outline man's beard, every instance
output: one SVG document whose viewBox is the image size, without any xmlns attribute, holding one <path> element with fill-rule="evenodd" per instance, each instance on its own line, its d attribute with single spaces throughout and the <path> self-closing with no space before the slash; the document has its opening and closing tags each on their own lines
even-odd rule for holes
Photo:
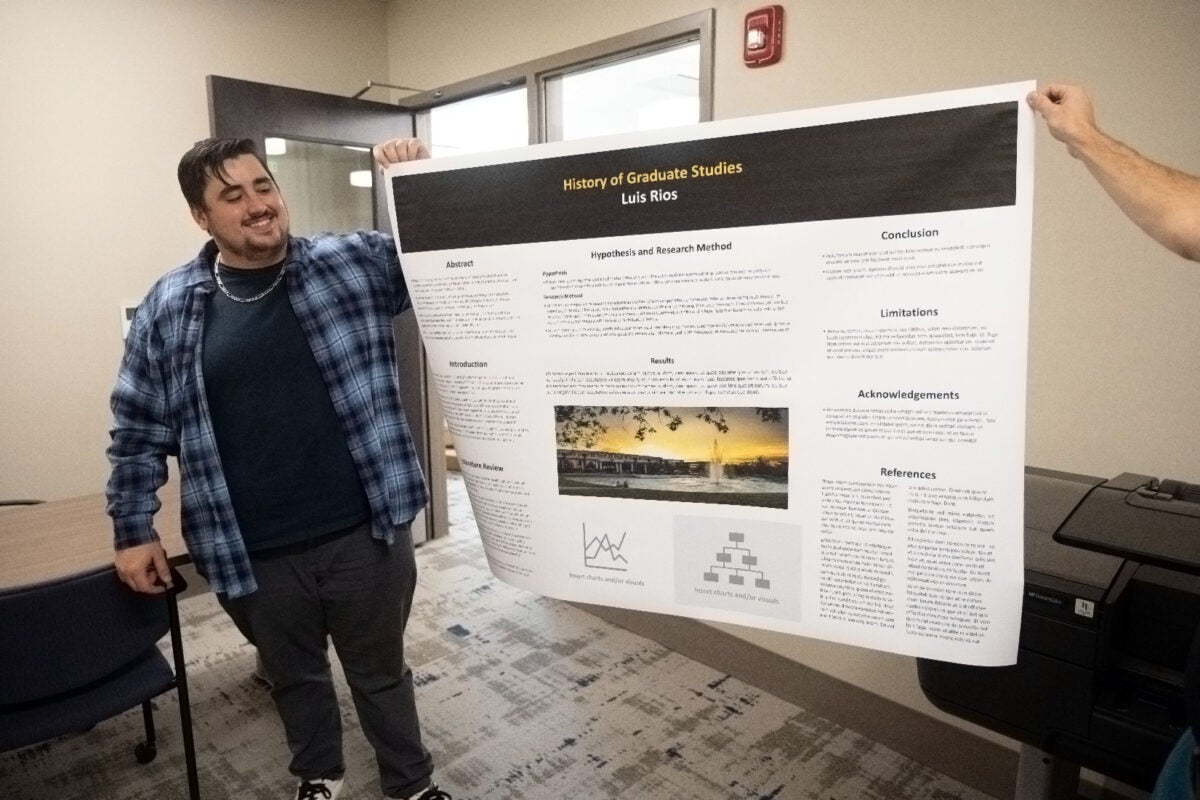
<svg viewBox="0 0 1200 800">
<path fill-rule="evenodd" d="M 288 236 L 288 229 L 280 227 L 278 237 L 274 237 L 270 243 L 250 236 L 239 237 L 237 240 L 220 243 L 222 251 L 243 260 L 255 262 L 279 255 L 286 247 Z"/>
</svg>

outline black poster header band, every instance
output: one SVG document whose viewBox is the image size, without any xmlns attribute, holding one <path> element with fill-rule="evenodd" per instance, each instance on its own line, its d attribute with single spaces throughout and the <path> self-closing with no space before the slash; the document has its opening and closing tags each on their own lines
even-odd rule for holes
<svg viewBox="0 0 1200 800">
<path fill-rule="evenodd" d="M 510 244 L 949 211 L 1014 205 L 1016 192 L 1017 102 L 1007 102 L 847 122 L 409 175 L 392 179 L 399 237 L 405 253 Z"/>
</svg>

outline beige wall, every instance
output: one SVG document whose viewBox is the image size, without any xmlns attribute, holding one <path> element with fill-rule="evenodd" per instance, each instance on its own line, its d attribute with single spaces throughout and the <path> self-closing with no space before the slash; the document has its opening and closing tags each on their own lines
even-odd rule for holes
<svg viewBox="0 0 1200 800">
<path fill-rule="evenodd" d="M 1200 174 L 1200 134 L 1194 121 L 1200 104 L 1200 4 L 1192 0 L 1161 0 L 1155 3 L 1023 0 L 1002 3 L 962 0 L 786 0 L 785 58 L 776 66 L 751 71 L 740 64 L 740 35 L 743 15 L 763 3 L 618 0 L 560 3 L 543 0 L 441 0 L 395 0 L 389 5 L 391 81 L 424 88 L 437 87 L 710 7 L 716 7 L 715 116 L 722 118 L 1027 79 L 1085 82 L 1096 95 L 1102 124 L 1146 153 Z M 1027 464 L 1107 476 L 1130 470 L 1200 482 L 1200 396 L 1195 391 L 1200 370 L 1200 269 L 1156 246 L 1116 211 L 1083 169 L 1039 127 L 1037 146 L 1027 443 Z M 913 659 L 733 626 L 721 626 L 734 634 L 899 702 L 940 717 L 919 693 Z M 442 57 L 450 40 L 456 57 Z"/>
<path fill-rule="evenodd" d="M 119 303 L 138 300 L 158 274 L 191 258 L 204 241 L 188 214 L 174 178 L 179 155 L 209 131 L 205 75 L 218 74 L 346 95 L 386 75 L 385 5 L 377 0 L 154 0 L 5 0 L 0 13 L 0 244 L 0 497 L 31 496 L 50 499 L 100 491 L 107 476 L 108 398 L 121 352 Z"/>
</svg>

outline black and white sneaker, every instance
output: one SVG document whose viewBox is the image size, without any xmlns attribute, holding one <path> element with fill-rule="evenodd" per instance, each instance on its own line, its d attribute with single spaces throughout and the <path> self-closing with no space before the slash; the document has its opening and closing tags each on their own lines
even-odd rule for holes
<svg viewBox="0 0 1200 800">
<path fill-rule="evenodd" d="M 336 800 L 341 793 L 344 779 L 304 779 L 299 783 L 294 800 Z"/>
</svg>

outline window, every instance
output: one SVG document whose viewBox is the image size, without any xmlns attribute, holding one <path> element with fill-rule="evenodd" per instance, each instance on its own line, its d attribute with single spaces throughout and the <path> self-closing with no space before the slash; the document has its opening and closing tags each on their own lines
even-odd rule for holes
<svg viewBox="0 0 1200 800">
<path fill-rule="evenodd" d="M 622 132 L 639 131 L 700 122 L 700 46 L 698 40 L 660 51 L 636 55 L 598 66 L 568 72 L 545 79 L 547 135 L 548 141 L 569 140 Z"/>
<path fill-rule="evenodd" d="M 514 147 L 537 142 L 569 140 L 614 133 L 646 130 L 705 121 L 712 118 L 712 39 L 714 11 L 708 10 L 447 87 L 407 98 L 404 104 L 417 113 L 417 134 L 429 143 L 433 157 Z"/>
</svg>

